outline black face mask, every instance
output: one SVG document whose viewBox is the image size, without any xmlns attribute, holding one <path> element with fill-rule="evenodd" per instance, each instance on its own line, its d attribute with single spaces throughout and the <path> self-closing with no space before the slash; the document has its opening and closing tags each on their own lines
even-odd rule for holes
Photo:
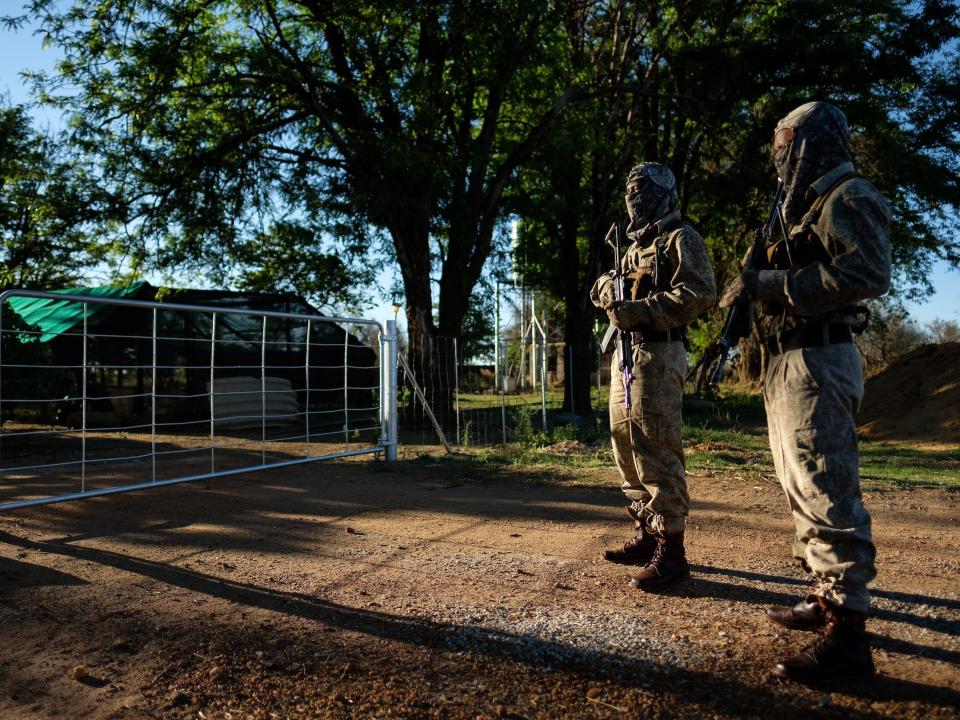
<svg viewBox="0 0 960 720">
<path fill-rule="evenodd" d="M 648 225 L 663 216 L 671 209 L 669 201 L 670 191 L 648 180 L 643 180 L 639 183 L 632 183 L 628 185 L 625 200 L 630 221 L 630 228 L 638 228 Z"/>
<path fill-rule="evenodd" d="M 773 163 L 784 186 L 783 214 L 787 223 L 795 224 L 800 221 L 813 199 L 808 194 L 811 184 L 838 165 L 851 159 L 848 143 L 849 135 L 846 118 L 840 110 L 824 102 L 814 102 L 797 108 L 781 121 L 775 134 L 773 146 Z"/>
</svg>

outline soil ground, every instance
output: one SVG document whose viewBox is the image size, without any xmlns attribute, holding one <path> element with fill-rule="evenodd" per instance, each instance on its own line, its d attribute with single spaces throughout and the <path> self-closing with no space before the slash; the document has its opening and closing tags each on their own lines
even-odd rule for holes
<svg viewBox="0 0 960 720">
<path fill-rule="evenodd" d="M 612 469 L 596 471 L 589 485 L 571 469 L 490 468 L 405 448 L 403 462 L 389 465 L 369 458 L 330 461 L 7 513 L 0 521 L 0 718 L 166 718 L 439 717 L 445 718 L 804 717 L 808 716 L 946 718 L 960 715 L 960 494 L 935 489 L 868 491 L 879 555 L 872 630 L 877 678 L 820 689 L 781 683 L 769 677 L 771 664 L 813 637 L 773 626 L 762 617 L 765 605 L 791 603 L 805 592 L 804 578 L 789 557 L 791 526 L 778 486 L 762 476 L 728 472 L 690 476 L 692 511 L 686 542 L 695 577 L 667 595 L 645 595 L 626 584 L 628 569 L 601 561 L 601 550 L 625 539 L 630 530 Z"/>
</svg>

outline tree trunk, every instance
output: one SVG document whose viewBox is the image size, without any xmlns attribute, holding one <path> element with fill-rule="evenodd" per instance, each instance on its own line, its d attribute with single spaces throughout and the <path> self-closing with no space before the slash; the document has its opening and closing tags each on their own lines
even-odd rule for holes
<svg viewBox="0 0 960 720">
<path fill-rule="evenodd" d="M 592 387 L 591 374 L 594 369 L 595 354 L 592 331 L 593 317 L 583 314 L 578 305 L 576 313 L 567 313 L 565 328 L 566 350 L 566 371 L 569 375 L 564 386 L 563 410 L 580 416 L 589 417 L 593 415 L 591 392 Z M 567 299 L 568 307 L 571 299 Z"/>
<path fill-rule="evenodd" d="M 450 425 L 454 380 L 453 354 L 444 346 L 449 339 L 441 337 L 433 318 L 433 307 L 430 274 L 429 225 L 425 218 L 411 218 L 408 214 L 390 226 L 404 285 L 408 339 L 407 360 L 414 378 L 424 393 L 430 409 L 443 425 Z"/>
<path fill-rule="evenodd" d="M 592 330 L 596 311 L 589 299 L 588 293 L 599 271 L 599 254 L 593 246 L 584 264 L 577 242 L 581 228 L 576 216 L 565 217 L 559 233 L 560 257 L 559 261 L 566 310 L 565 333 L 567 360 L 573 367 L 566 367 L 571 376 L 564 385 L 563 410 L 588 418 L 594 414 L 591 396 L 591 373 L 594 368 L 595 347 Z"/>
</svg>

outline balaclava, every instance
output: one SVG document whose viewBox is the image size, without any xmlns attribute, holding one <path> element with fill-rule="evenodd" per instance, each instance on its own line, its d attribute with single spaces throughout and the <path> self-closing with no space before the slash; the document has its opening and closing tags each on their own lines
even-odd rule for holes
<svg viewBox="0 0 960 720">
<path fill-rule="evenodd" d="M 632 241 L 637 239 L 653 223 L 667 214 L 676 207 L 678 198 L 675 178 L 670 169 L 659 163 L 647 162 L 634 166 L 628 174 L 625 199 L 630 222 L 626 230 L 627 237 Z"/>
<path fill-rule="evenodd" d="M 798 223 L 812 201 L 807 195 L 810 185 L 841 163 L 851 160 L 849 145 L 849 127 L 844 113 L 833 105 L 818 101 L 805 104 L 793 110 L 779 122 L 774 133 L 773 161 L 779 177 L 784 185 L 784 197 L 783 212 L 785 221 L 790 225 Z"/>
</svg>

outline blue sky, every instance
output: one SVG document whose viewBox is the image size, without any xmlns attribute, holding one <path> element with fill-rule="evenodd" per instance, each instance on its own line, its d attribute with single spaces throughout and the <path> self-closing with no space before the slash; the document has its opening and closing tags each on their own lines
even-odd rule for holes
<svg viewBox="0 0 960 720">
<path fill-rule="evenodd" d="M 13 31 L 0 28 L 0 93 L 14 103 L 27 103 L 32 99 L 20 76 L 23 70 L 44 70 L 54 73 L 56 62 L 60 55 L 56 48 L 43 48 L 42 38 L 34 33 L 32 28 Z M 912 317 L 922 324 L 938 318 L 960 321 L 960 272 L 953 270 L 944 262 L 937 262 L 930 279 L 937 292 L 922 304 L 910 303 L 906 304 Z M 56 127 L 60 125 L 59 113 L 46 108 L 35 108 L 34 115 L 40 126 Z M 369 316 L 382 321 L 394 317 L 387 299 L 372 310 Z M 389 278 L 380 278 L 385 288 L 389 283 Z M 7 5 L 1 12 L 10 12 Z"/>
</svg>

